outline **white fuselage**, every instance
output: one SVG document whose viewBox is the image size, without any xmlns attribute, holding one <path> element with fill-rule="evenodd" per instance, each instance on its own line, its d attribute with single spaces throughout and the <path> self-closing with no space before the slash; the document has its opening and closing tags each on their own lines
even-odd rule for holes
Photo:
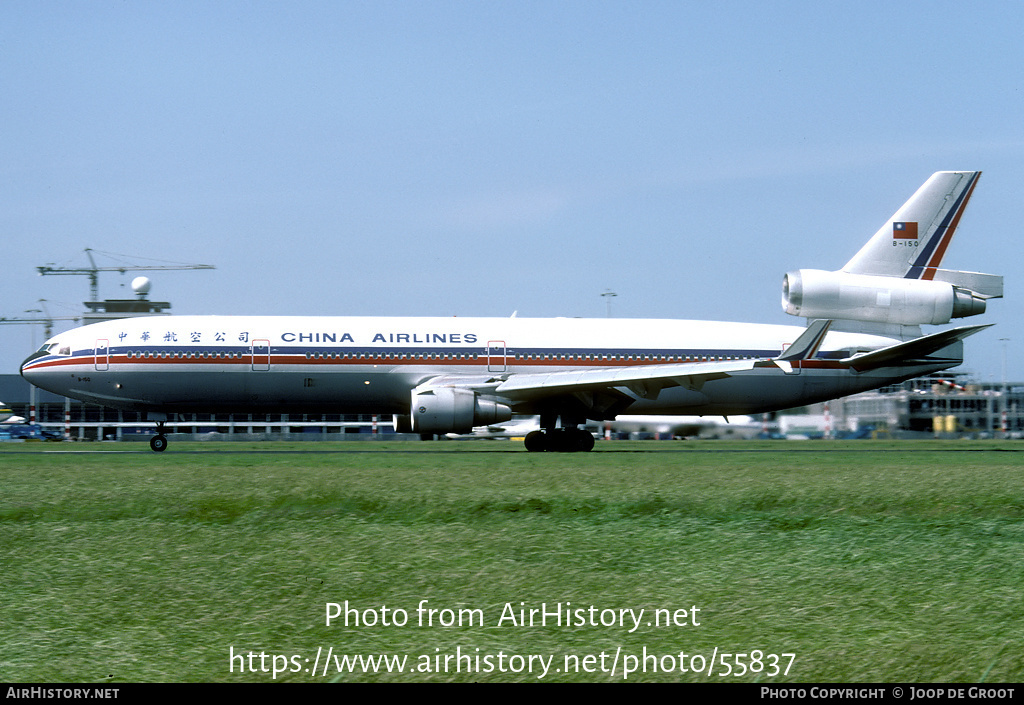
<svg viewBox="0 0 1024 705">
<path fill-rule="evenodd" d="M 22 365 L 22 374 L 36 386 L 73 398 L 120 409 L 159 412 L 257 412 L 410 413 L 410 391 L 430 380 L 452 377 L 470 384 L 512 379 L 515 375 L 678 364 L 680 370 L 707 361 L 771 359 L 804 331 L 798 326 L 650 319 L 596 319 L 177 316 L 126 319 L 89 325 L 56 336 Z M 666 388 L 650 399 L 638 398 L 628 406 L 630 414 L 741 414 L 789 407 L 872 388 L 925 371 L 896 367 L 857 375 L 837 362 L 855 353 L 891 345 L 894 340 L 872 335 L 829 333 L 817 355 L 788 371 L 775 367 L 750 369 L 697 385 Z M 539 393 L 509 402 L 515 413 L 543 413 L 548 401 L 565 395 Z"/>
</svg>

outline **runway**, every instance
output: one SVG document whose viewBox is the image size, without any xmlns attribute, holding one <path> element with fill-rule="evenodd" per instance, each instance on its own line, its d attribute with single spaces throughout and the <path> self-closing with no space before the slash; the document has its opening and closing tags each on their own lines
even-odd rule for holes
<svg viewBox="0 0 1024 705">
<path fill-rule="evenodd" d="M 606 445 L 599 441 L 593 452 L 601 454 L 761 454 L 797 453 L 803 455 L 836 453 L 955 453 L 1024 453 L 1024 443 L 1017 447 L 1010 442 L 988 441 L 961 442 L 954 446 L 946 446 L 944 441 L 883 441 L 884 446 L 878 446 L 870 441 L 857 441 L 846 443 L 823 441 L 778 442 L 773 446 L 741 447 L 747 443 L 730 441 L 718 445 L 702 444 L 699 448 L 685 442 L 619 441 Z M 308 448 L 288 448 L 282 449 L 253 447 L 233 448 L 197 448 L 191 443 L 189 448 L 171 447 L 163 457 L 182 455 L 347 455 L 355 454 L 460 455 L 481 453 L 514 455 L 527 453 L 519 443 L 496 443 L 489 441 L 459 441 L 448 444 L 451 448 L 439 448 L 435 445 L 413 448 L 389 447 L 358 447 Z M 83 455 L 98 455 L 102 454 L 155 456 L 147 447 L 127 449 L 59 449 L 13 448 L 0 450 L 0 457 L 5 454 Z"/>
</svg>

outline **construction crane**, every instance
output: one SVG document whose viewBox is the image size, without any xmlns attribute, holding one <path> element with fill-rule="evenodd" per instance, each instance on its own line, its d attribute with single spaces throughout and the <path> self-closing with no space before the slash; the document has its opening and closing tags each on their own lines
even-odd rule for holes
<svg viewBox="0 0 1024 705">
<path fill-rule="evenodd" d="M 114 257 L 121 257 L 125 255 L 114 255 L 86 248 L 85 252 L 89 259 L 90 267 L 77 268 L 59 267 L 49 265 L 37 267 L 40 276 L 51 275 L 87 275 L 90 280 L 90 301 L 98 302 L 98 273 L 107 271 L 124 273 L 130 271 L 151 271 L 184 270 L 215 269 L 214 265 L 196 264 L 141 265 L 97 266 L 92 254 L 94 252 Z"/>
<path fill-rule="evenodd" d="M 34 309 L 26 310 L 25 313 L 36 314 L 42 314 L 41 316 L 25 317 L 0 317 L 0 325 L 31 324 L 42 324 L 44 327 L 44 340 L 49 339 L 52 335 L 53 325 L 54 321 L 73 321 L 77 322 L 81 320 L 81 316 L 51 316 L 47 308 L 45 299 L 40 299 L 38 303 L 42 304 L 42 309 Z"/>
</svg>

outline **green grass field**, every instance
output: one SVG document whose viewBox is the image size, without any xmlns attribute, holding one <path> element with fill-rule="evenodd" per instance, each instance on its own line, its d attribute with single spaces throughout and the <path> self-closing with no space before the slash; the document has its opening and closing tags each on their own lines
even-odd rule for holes
<svg viewBox="0 0 1024 705">
<path fill-rule="evenodd" d="M 1010 442 L 857 442 L 601 442 L 591 454 L 529 454 L 509 442 L 281 444 L 176 444 L 159 456 L 134 444 L 5 444 L 0 447 L 0 680 L 21 682 L 256 681 L 411 681 L 1020 682 L 1024 672 L 1024 445 Z M 344 656 L 405 657 L 401 674 L 379 663 L 367 673 Z M 519 624 L 519 611 L 544 608 L 570 617 Z M 329 604 L 354 608 L 327 625 Z"/>
</svg>

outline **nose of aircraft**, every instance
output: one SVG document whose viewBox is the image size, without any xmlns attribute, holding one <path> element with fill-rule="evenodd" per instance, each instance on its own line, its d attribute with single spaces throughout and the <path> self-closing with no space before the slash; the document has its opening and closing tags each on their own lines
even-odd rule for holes
<svg viewBox="0 0 1024 705">
<path fill-rule="evenodd" d="M 42 351 L 37 351 L 24 360 L 21 364 L 20 369 L 20 373 L 22 377 L 31 383 L 33 382 L 33 370 L 31 365 L 34 361 L 47 355 L 47 353 Z"/>
</svg>

